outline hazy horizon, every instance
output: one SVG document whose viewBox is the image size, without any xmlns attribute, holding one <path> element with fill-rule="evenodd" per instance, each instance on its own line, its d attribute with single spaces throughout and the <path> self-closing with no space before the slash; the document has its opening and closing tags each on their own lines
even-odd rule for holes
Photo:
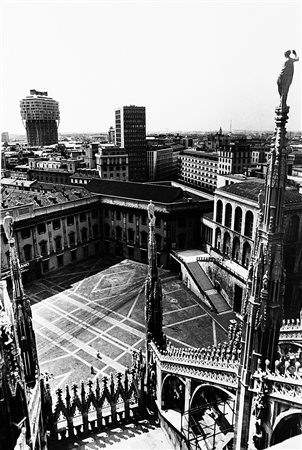
<svg viewBox="0 0 302 450">
<path fill-rule="evenodd" d="M 114 124 L 114 109 L 120 106 L 132 104 L 146 107 L 146 132 L 201 131 L 222 129 L 228 133 L 232 120 L 232 130 L 267 131 L 274 129 L 274 110 L 279 101 L 276 80 L 284 60 L 283 52 L 288 49 L 295 49 L 300 59 L 295 65 L 295 73 L 288 99 L 290 110 L 287 131 L 301 131 L 301 2 L 297 1 L 211 1 L 101 1 L 25 1 L 3 0 L 2 5 L 2 40 L 1 129 L 12 134 L 25 134 L 20 114 L 19 101 L 29 95 L 30 89 L 48 91 L 48 95 L 59 102 L 61 119 L 58 133 L 98 133 L 98 129 L 107 130 Z"/>
</svg>

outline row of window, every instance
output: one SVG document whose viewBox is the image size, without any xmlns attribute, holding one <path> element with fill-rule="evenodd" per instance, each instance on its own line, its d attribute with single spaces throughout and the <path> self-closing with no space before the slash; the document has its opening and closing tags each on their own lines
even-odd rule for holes
<svg viewBox="0 0 302 450">
<path fill-rule="evenodd" d="M 21 235 L 22 239 L 26 239 L 30 238 L 31 234 L 31 229 L 29 227 L 21 229 Z M 44 222 L 39 224 L 38 223 L 37 228 L 38 234 L 42 234 L 46 233 L 46 223 Z M 56 219 L 52 221 L 52 226 L 53 230 L 59 230 L 61 227 L 61 219 Z M 71 226 L 74 225 L 75 218 L 74 214 L 66 217 L 67 222 L 67 226 Z M 86 212 L 83 212 L 79 214 L 79 219 L 81 223 L 86 222 L 87 218 L 87 216 Z M 97 218 L 98 214 L 98 213 L 97 209 L 93 209 L 91 214 L 93 218 Z"/>
<path fill-rule="evenodd" d="M 117 211 L 108 209 L 104 209 L 104 216 L 105 218 L 109 218 L 109 216 L 112 220 L 116 220 L 119 221 L 123 219 L 122 214 L 122 212 L 118 210 Z M 135 215 L 132 213 L 124 213 L 124 217 L 128 219 L 128 223 L 134 223 Z M 141 217 L 141 225 L 147 225 L 147 214 L 143 214 L 139 217 Z M 156 228 L 161 226 L 161 220 L 157 215 L 155 224 Z"/>
<path fill-rule="evenodd" d="M 32 254 L 32 245 L 27 244 L 23 247 L 24 259 L 25 261 L 29 261 L 33 259 Z M 39 242 L 40 252 L 40 256 L 44 256 L 48 254 L 48 242 L 45 240 Z M 62 243 L 62 236 L 56 236 L 54 239 L 55 252 L 59 252 L 63 250 Z M 81 242 L 84 243 L 88 241 L 88 235 L 87 228 L 81 228 Z M 71 231 L 68 235 L 69 246 L 75 245 L 75 232 Z M 97 224 L 93 225 L 93 238 L 96 239 L 99 237 L 99 228 Z"/>
<path fill-rule="evenodd" d="M 111 235 L 111 228 L 109 224 L 105 223 L 104 226 L 104 237 L 108 239 L 110 238 L 114 238 L 118 240 L 123 240 L 122 228 L 118 226 L 113 229 Z M 148 242 L 148 234 L 145 230 L 140 233 L 140 242 L 142 246 L 147 246 Z M 131 243 L 134 243 L 135 239 L 135 232 L 134 230 L 129 228 L 127 231 L 127 241 Z M 155 236 L 157 248 L 160 249 L 162 245 L 162 236 L 156 233 Z"/>
</svg>

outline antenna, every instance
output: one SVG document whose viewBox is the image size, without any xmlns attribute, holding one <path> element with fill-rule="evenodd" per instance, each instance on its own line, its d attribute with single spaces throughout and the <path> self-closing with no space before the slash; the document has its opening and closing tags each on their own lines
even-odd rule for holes
<svg viewBox="0 0 302 450">
<path fill-rule="evenodd" d="M 232 134 L 232 120 L 230 120 L 230 134 Z"/>
</svg>

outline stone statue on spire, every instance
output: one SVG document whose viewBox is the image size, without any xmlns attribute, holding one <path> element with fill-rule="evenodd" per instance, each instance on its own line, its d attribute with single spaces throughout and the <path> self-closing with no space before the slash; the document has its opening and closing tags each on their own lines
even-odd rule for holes
<svg viewBox="0 0 302 450">
<path fill-rule="evenodd" d="M 287 99 L 289 88 L 292 82 L 294 71 L 294 62 L 298 61 L 299 59 L 295 51 L 296 50 L 287 50 L 284 54 L 286 59 L 283 65 L 279 76 L 277 80 L 278 90 L 280 97 L 280 108 L 287 108 Z M 293 57 L 290 57 L 292 53 Z"/>
<path fill-rule="evenodd" d="M 149 224 L 154 227 L 155 223 L 155 214 L 154 203 L 153 205 L 152 201 L 151 199 L 148 205 L 148 212 Z"/>
</svg>

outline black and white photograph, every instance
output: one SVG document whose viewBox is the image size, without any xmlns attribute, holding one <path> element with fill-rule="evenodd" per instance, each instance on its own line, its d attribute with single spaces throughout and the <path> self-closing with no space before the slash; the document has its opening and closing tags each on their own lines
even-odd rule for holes
<svg viewBox="0 0 302 450">
<path fill-rule="evenodd" d="M 0 0 L 0 44 L 1 82 L 0 86 L 1 178 L 0 373 L 0 450 L 302 450 L 302 127 L 301 75 L 302 0 Z"/>
</svg>

